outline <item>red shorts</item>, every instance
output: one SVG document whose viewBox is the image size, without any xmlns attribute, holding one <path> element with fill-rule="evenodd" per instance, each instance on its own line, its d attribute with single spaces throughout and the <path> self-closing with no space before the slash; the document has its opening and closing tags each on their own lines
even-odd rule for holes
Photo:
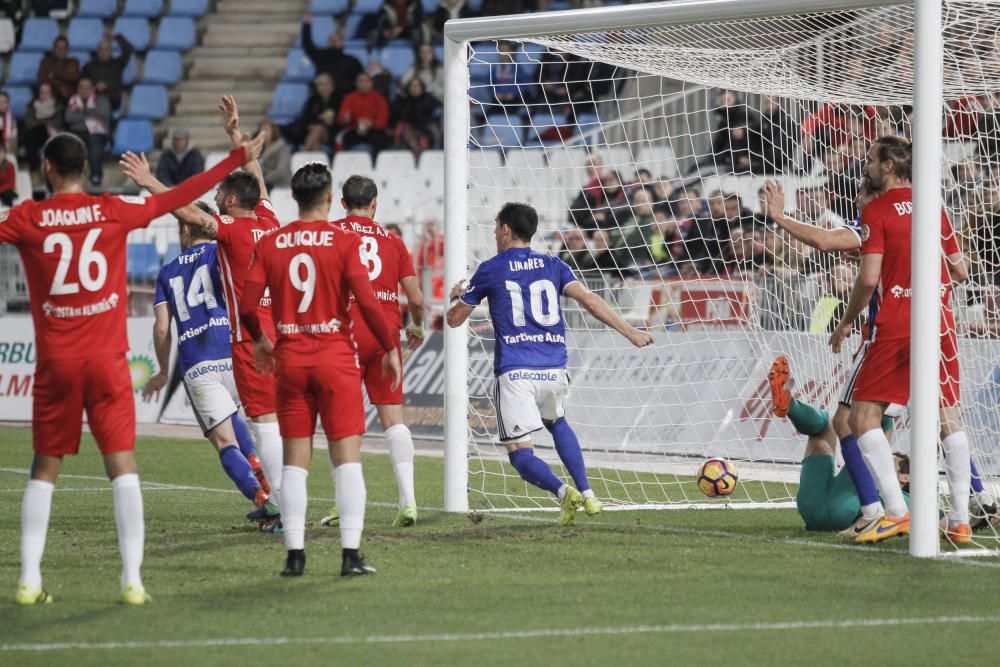
<svg viewBox="0 0 1000 667">
<path fill-rule="evenodd" d="M 274 375 L 262 375 L 256 369 L 253 350 L 253 341 L 232 342 L 231 347 L 234 379 L 239 396 L 248 417 L 252 418 L 258 416 L 275 412 L 275 380 Z"/>
<path fill-rule="evenodd" d="M 910 397 L 910 338 L 884 340 L 876 338 L 869 347 L 856 380 L 852 400 L 907 405 Z M 941 356 L 939 376 L 942 407 L 956 407 L 960 402 L 959 366 L 956 334 L 952 331 L 941 337 Z"/>
<path fill-rule="evenodd" d="M 374 405 L 403 405 L 402 381 L 395 391 L 391 390 L 392 374 L 383 374 L 382 362 L 386 353 L 379 343 L 375 343 L 373 347 L 359 342 L 358 347 L 358 357 L 361 375 L 370 402 Z M 396 352 L 402 363 L 402 355 L 401 348 L 397 348 Z"/>
<path fill-rule="evenodd" d="M 365 418 L 359 373 L 355 364 L 302 367 L 279 367 L 277 382 L 278 421 L 282 438 L 312 438 L 318 416 L 328 439 L 334 440 L 365 433 Z"/>
<path fill-rule="evenodd" d="M 36 453 L 48 456 L 74 455 L 78 453 L 81 435 L 83 411 L 86 410 L 89 427 L 102 454 L 108 454 L 134 450 L 136 430 L 135 405 L 131 375 L 126 356 L 116 355 L 67 360 L 57 359 L 39 360 L 34 374 L 33 407 L 33 448 Z"/>
</svg>

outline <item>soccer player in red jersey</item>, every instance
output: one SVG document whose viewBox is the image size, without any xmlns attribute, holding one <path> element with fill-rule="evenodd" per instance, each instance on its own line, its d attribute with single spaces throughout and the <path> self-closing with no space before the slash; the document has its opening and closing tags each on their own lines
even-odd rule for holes
<svg viewBox="0 0 1000 667">
<path fill-rule="evenodd" d="M 365 514 L 366 492 L 361 466 L 360 450 L 365 424 L 360 376 L 349 311 L 356 307 L 383 350 L 382 370 L 393 377 L 388 389 L 395 392 L 401 380 L 398 334 L 386 322 L 360 259 L 360 237 L 327 220 L 332 202 L 330 170 L 315 162 L 299 169 L 292 178 L 292 192 L 299 208 L 299 219 L 276 232 L 266 235 L 257 245 L 241 298 L 239 315 L 252 336 L 259 369 L 276 371 L 278 419 L 284 443 L 282 514 L 287 557 L 282 576 L 301 576 L 305 565 L 304 537 L 307 500 L 306 481 L 312 454 L 312 439 L 318 415 L 329 442 L 329 456 L 335 468 L 336 500 L 341 515 L 342 577 L 375 572 L 363 562 L 359 549 Z M 277 341 L 273 343 L 261 326 L 258 303 L 267 288 L 272 295 Z"/>
<path fill-rule="evenodd" d="M 909 516 L 894 467 L 889 443 L 880 425 L 887 404 L 907 405 L 909 398 L 912 202 L 911 175 L 912 147 L 908 139 L 888 135 L 873 142 L 869 148 L 866 171 L 874 188 L 883 193 L 866 206 L 862 214 L 862 254 L 860 270 L 845 314 L 829 340 L 836 353 L 876 288 L 881 302 L 870 347 L 863 361 L 853 390 L 850 423 L 884 503 L 887 516 L 854 538 L 858 543 L 875 542 L 909 531 Z M 946 213 L 942 210 L 941 227 L 943 258 L 940 268 L 942 288 L 940 389 L 941 393 L 941 434 L 951 495 L 951 506 L 945 538 L 961 543 L 972 541 L 969 523 L 970 450 L 959 412 L 959 370 L 956 327 L 951 305 L 951 280 L 963 281 L 968 277 L 967 266 Z"/>
<path fill-rule="evenodd" d="M 22 506 L 21 573 L 16 599 L 19 604 L 49 603 L 52 599 L 42 588 L 40 569 L 50 514 L 52 494 L 64 456 L 78 453 L 84 409 L 111 481 L 123 568 L 121 583 L 123 601 L 134 605 L 148 601 L 140 576 L 144 539 L 143 506 L 134 454 L 135 418 L 132 381 L 124 353 L 128 350 L 127 328 L 126 238 L 130 231 L 147 226 L 153 219 L 194 200 L 240 164 L 259 155 L 263 140 L 235 148 L 221 164 L 188 180 L 177 187 L 150 197 L 89 196 L 82 191 L 87 149 L 80 139 L 68 133 L 51 138 L 43 148 L 44 173 L 53 196 L 42 202 L 28 201 L 0 214 L 0 243 L 12 243 L 18 247 L 26 273 L 38 354 L 34 385 L 32 425 L 34 459 Z"/>
<path fill-rule="evenodd" d="M 223 279 L 223 292 L 232 327 L 231 350 L 233 373 L 240 399 L 256 433 L 258 450 L 265 477 L 271 489 L 271 502 L 281 508 L 280 496 L 282 461 L 282 445 L 276 417 L 274 377 L 258 373 L 254 363 L 252 342 L 245 327 L 241 325 L 236 316 L 243 286 L 254 247 L 262 236 L 280 227 L 267 194 L 260 166 L 255 161 L 246 164 L 243 171 L 233 172 L 220 183 L 215 202 L 220 214 L 214 217 L 191 204 L 173 212 L 180 221 L 200 227 L 208 237 L 217 241 L 220 273 Z M 165 190 L 165 186 L 154 178 L 144 157 L 127 154 L 122 158 L 123 169 L 140 186 L 154 193 Z M 238 121 L 238 108 L 233 98 L 225 96 L 220 105 L 224 115 L 224 127 L 235 145 L 242 142 Z M 271 316 L 269 295 L 265 294 L 258 305 L 261 325 L 271 339 L 275 334 Z M 249 520 L 264 521 L 270 518 L 262 508 L 246 515 Z M 274 522 L 260 526 L 271 528 L 275 526 Z"/>
<path fill-rule="evenodd" d="M 397 331 L 403 328 L 399 302 L 399 287 L 405 291 L 411 323 L 406 330 L 409 350 L 416 350 L 423 343 L 423 297 L 410 254 L 400 237 L 386 230 L 372 219 L 377 207 L 377 186 L 371 178 L 355 175 L 347 179 L 342 188 L 342 204 L 348 215 L 335 223 L 360 236 L 360 258 L 382 309 L 386 322 Z M 362 378 L 370 401 L 376 407 L 387 442 L 399 492 L 398 509 L 393 525 L 397 527 L 413 526 L 417 517 L 413 475 L 414 448 L 410 431 L 404 422 L 402 406 L 403 396 L 402 385 L 391 390 L 389 379 L 382 374 L 383 349 L 356 310 L 351 310 L 353 331 L 357 346 Z M 338 515 L 335 506 L 321 524 L 330 525 L 336 522 Z"/>
</svg>

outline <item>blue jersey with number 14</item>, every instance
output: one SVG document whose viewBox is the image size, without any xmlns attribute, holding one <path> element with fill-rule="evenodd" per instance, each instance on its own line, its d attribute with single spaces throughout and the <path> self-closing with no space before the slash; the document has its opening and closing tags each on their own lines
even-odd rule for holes
<svg viewBox="0 0 1000 667">
<path fill-rule="evenodd" d="M 181 253 L 178 257 L 161 268 L 157 278 L 154 306 L 163 303 L 169 304 L 178 334 L 178 361 L 183 374 L 198 363 L 230 358 L 230 323 L 221 289 L 222 282 L 217 266 L 217 245 L 213 242 L 196 244 Z"/>
<path fill-rule="evenodd" d="M 482 263 L 473 276 L 461 300 L 468 305 L 477 305 L 486 298 L 495 333 L 494 370 L 497 375 L 519 369 L 552 369 L 565 368 L 567 361 L 564 321 L 561 314 L 560 299 L 567 285 L 577 280 L 568 265 L 560 259 L 525 248 L 511 248 Z"/>
</svg>

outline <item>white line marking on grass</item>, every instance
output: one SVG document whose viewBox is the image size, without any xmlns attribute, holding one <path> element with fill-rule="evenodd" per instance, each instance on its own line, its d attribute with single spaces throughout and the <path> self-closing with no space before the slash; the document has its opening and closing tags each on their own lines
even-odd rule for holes
<svg viewBox="0 0 1000 667">
<path fill-rule="evenodd" d="M 85 650 L 104 650 L 249 646 L 351 644 L 443 643 L 590 636 L 615 636 L 649 634 L 685 634 L 690 633 L 784 631 L 822 629 L 842 629 L 957 624 L 991 624 L 1000 621 L 1000 615 L 986 616 L 955 616 L 797 621 L 762 623 L 681 624 L 604 627 L 554 628 L 516 631 L 492 631 L 472 633 L 445 633 L 324 637 L 250 637 L 104 642 L 72 642 L 5 644 L 0 645 L 0 651 L 7 652 Z"/>
</svg>

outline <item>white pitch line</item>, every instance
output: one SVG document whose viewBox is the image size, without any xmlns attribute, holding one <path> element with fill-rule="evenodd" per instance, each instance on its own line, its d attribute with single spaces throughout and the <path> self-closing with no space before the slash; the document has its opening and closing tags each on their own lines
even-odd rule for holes
<svg viewBox="0 0 1000 667">
<path fill-rule="evenodd" d="M 610 627 L 549 628 L 515 631 L 490 631 L 471 633 L 444 633 L 323 637 L 247 637 L 107 642 L 76 642 L 1 644 L 1 652 L 32 652 L 78 650 L 102 650 L 297 645 L 354 644 L 443 643 L 468 642 L 545 638 L 672 634 L 688 634 L 718 632 L 746 632 L 868 628 L 955 624 L 992 624 L 1000 621 L 1000 615 L 985 616 L 955 616 L 794 621 L 765 623 L 683 624 Z"/>
</svg>

